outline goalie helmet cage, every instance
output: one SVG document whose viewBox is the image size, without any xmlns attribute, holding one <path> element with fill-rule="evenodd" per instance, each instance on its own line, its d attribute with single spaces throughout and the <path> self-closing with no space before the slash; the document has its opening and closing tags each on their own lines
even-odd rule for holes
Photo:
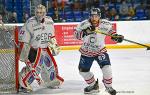
<svg viewBox="0 0 150 95">
<path fill-rule="evenodd" d="M 17 93 L 19 89 L 19 62 L 18 58 L 19 59 L 17 55 L 18 48 L 17 48 L 16 44 L 18 44 L 18 27 L 16 26 L 8 26 L 10 25 L 6 26 L 7 32 L 2 29 L 2 27 L 0 27 L 0 93 Z"/>
</svg>

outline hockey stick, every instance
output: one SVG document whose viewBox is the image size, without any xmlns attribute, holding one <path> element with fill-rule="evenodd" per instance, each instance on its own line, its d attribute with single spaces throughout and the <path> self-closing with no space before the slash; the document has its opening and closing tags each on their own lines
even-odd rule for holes
<svg viewBox="0 0 150 95">
<path fill-rule="evenodd" d="M 136 44 L 147 48 L 147 50 L 150 50 L 150 46 L 146 45 L 133 41 L 123 38 L 123 40 L 128 42 Z M 114 36 L 110 34 L 104 32 L 98 31 L 100 30 L 95 30 L 96 33 L 98 33 L 106 35 L 112 37 L 116 37 L 118 36 Z"/>
</svg>

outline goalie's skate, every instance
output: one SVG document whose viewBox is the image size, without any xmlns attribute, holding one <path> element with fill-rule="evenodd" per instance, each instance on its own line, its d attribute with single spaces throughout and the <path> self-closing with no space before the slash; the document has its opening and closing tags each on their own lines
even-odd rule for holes
<svg viewBox="0 0 150 95">
<path fill-rule="evenodd" d="M 32 92 L 32 90 L 30 89 L 25 89 L 27 88 L 20 87 L 19 90 L 19 92 L 28 93 Z"/>
<path fill-rule="evenodd" d="M 56 89 L 60 88 L 61 82 L 58 80 L 56 79 L 48 83 L 46 83 L 47 85 L 46 86 L 51 89 Z"/>
<path fill-rule="evenodd" d="M 88 86 L 84 89 L 84 93 L 87 94 L 98 93 L 99 91 L 99 87 L 98 78 L 96 82 L 93 86 Z"/>
<path fill-rule="evenodd" d="M 106 87 L 106 91 L 111 95 L 116 95 L 117 91 L 116 93 L 116 90 L 111 87 Z"/>
<path fill-rule="evenodd" d="M 25 88 L 21 86 L 19 88 L 19 92 L 28 93 L 32 92 L 32 88 Z"/>
</svg>

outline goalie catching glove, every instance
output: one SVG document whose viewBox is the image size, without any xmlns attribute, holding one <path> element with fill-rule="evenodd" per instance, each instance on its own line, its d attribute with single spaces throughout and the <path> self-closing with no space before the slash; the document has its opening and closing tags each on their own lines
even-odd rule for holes
<svg viewBox="0 0 150 95">
<path fill-rule="evenodd" d="M 54 56 L 58 55 L 60 51 L 60 47 L 58 46 L 55 38 L 53 38 L 48 42 L 48 46 L 50 50 L 51 51 L 53 56 Z"/>
<path fill-rule="evenodd" d="M 116 34 L 112 34 L 111 40 L 112 38 L 112 40 L 118 42 L 116 43 L 121 43 L 123 41 L 124 37 L 123 35 Z"/>
</svg>

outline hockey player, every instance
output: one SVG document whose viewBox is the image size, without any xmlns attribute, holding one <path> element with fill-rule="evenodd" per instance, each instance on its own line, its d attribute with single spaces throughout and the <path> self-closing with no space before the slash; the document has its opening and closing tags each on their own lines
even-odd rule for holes
<svg viewBox="0 0 150 95">
<path fill-rule="evenodd" d="M 21 47 L 20 60 L 21 61 L 26 63 L 26 66 L 21 70 L 20 75 L 20 81 L 19 79 L 20 86 L 20 90 L 25 90 L 25 92 L 27 92 L 32 91 L 32 87 L 30 85 L 35 79 L 40 84 L 44 83 L 46 87 L 54 88 L 59 86 L 63 83 L 64 79 L 59 76 L 58 71 L 57 65 L 53 56 L 57 55 L 59 53 L 60 49 L 57 44 L 54 33 L 55 29 L 54 28 L 54 23 L 51 17 L 47 17 L 46 14 L 46 10 L 45 6 L 39 4 L 35 10 L 35 16 L 29 18 L 20 31 L 19 36 L 19 40 L 21 44 L 20 47 Z M 39 74 L 41 74 L 41 77 L 39 77 Z"/>
<path fill-rule="evenodd" d="M 75 30 L 75 38 L 81 40 L 83 40 L 83 44 L 81 46 L 79 51 L 81 52 L 80 60 L 79 65 L 79 72 L 89 86 L 88 86 L 84 89 L 84 93 L 88 93 L 86 94 L 92 93 L 99 92 L 98 78 L 97 81 L 94 77 L 94 75 L 91 71 L 90 73 L 90 69 L 94 60 L 98 63 L 102 71 L 103 75 L 103 82 L 107 92 L 111 94 L 109 95 L 116 95 L 116 90 L 112 88 L 112 74 L 111 65 L 110 61 L 109 56 L 105 47 L 105 41 L 104 43 L 105 37 L 105 35 L 97 33 L 93 30 L 97 30 L 110 34 L 114 35 L 116 36 L 111 39 L 119 43 L 123 41 L 123 36 L 121 35 L 116 34 L 116 33 L 112 28 L 112 24 L 108 21 L 105 19 L 101 19 L 101 12 L 99 8 L 92 8 L 90 12 L 90 18 L 83 21 L 78 25 L 77 26 Z"/>
</svg>

